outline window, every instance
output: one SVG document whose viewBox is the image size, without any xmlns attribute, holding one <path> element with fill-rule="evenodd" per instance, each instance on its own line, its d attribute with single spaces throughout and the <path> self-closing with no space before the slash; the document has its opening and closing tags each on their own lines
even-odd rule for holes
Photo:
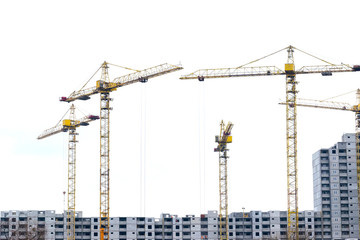
<svg viewBox="0 0 360 240">
<path fill-rule="evenodd" d="M 94 236 L 98 236 L 98 233 L 96 232 L 95 231 Z"/>
</svg>

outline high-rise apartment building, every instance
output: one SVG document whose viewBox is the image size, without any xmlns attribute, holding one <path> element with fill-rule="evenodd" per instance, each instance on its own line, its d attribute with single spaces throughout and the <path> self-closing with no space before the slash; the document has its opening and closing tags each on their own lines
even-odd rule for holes
<svg viewBox="0 0 360 240">
<path fill-rule="evenodd" d="M 313 154 L 313 183 L 314 205 L 315 211 L 320 211 L 326 228 L 331 228 L 331 239 L 358 239 L 359 233 L 359 225 L 357 187 L 356 149 L 355 134 L 343 134 L 342 141 L 329 148 L 323 148 Z"/>
</svg>

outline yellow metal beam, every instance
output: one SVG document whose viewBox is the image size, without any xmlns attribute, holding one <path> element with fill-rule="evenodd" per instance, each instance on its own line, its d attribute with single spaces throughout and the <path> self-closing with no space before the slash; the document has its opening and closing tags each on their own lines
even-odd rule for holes
<svg viewBox="0 0 360 240">
<path fill-rule="evenodd" d="M 221 121 L 220 126 L 220 135 L 216 136 L 215 140 L 219 145 L 215 148 L 215 152 L 219 152 L 219 228 L 220 240 L 227 240 L 228 238 L 228 190 L 227 183 L 228 179 L 227 172 L 227 159 L 229 158 L 227 154 L 228 150 L 227 148 L 227 144 L 232 142 L 231 130 L 232 130 L 233 125 L 230 121 L 225 128 L 224 121 Z"/>
</svg>

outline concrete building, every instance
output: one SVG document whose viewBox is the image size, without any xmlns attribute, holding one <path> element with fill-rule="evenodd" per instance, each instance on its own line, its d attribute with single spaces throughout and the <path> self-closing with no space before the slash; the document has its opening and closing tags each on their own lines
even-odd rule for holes
<svg viewBox="0 0 360 240">
<path fill-rule="evenodd" d="M 331 239 L 358 239 L 359 233 L 359 225 L 357 187 L 356 149 L 355 140 L 355 134 L 343 134 L 342 141 L 329 148 L 323 148 L 313 154 L 313 185 L 314 203 L 315 211 L 321 211 L 323 219 L 327 224 L 323 227 L 331 228 Z"/>
<path fill-rule="evenodd" d="M 314 211 L 305 211 L 299 212 L 299 239 L 311 239 L 315 240 L 328 239 L 358 239 L 359 234 L 357 186 L 356 152 L 355 139 L 355 134 L 344 134 L 341 141 L 329 148 L 323 148 L 313 154 L 313 175 Z M 210 211 L 199 216 L 188 215 L 184 217 L 168 214 L 162 214 L 160 218 L 144 217 L 110 217 L 110 240 L 197 240 L 204 239 L 215 240 L 219 238 L 219 217 L 217 211 Z M 0 240 L 20 240 L 24 239 L 43 240 L 65 240 L 67 235 L 66 228 L 66 213 L 58 214 L 53 211 L 45 211 L 2 211 L 0 217 Z M 246 239 L 278 239 L 285 240 L 287 236 L 287 211 L 271 211 L 267 212 L 255 211 L 248 212 L 234 212 L 229 215 L 229 240 Z M 99 217 L 83 217 L 82 212 L 77 212 L 75 220 L 75 232 L 76 240 L 100 240 Z"/>
<path fill-rule="evenodd" d="M 158 240 L 162 239 L 171 240 L 199 240 L 203 239 L 216 240 L 219 236 L 218 227 L 219 221 L 217 211 L 208 211 L 208 213 L 199 216 L 187 215 L 184 217 L 178 217 L 177 215 L 163 214 L 158 218 L 136 217 L 112 217 L 110 220 L 110 240 Z M 0 227 L 0 239 L 25 239 L 35 229 L 40 232 L 34 239 L 58 240 L 62 240 L 66 239 L 66 216 L 64 219 L 64 214 L 57 214 L 53 211 L 9 211 L 5 212 L 1 212 Z M 240 239 L 286 239 L 287 223 L 287 215 L 286 211 L 271 211 L 267 212 L 255 211 L 249 212 L 237 212 L 229 214 L 229 239 L 233 240 Z M 299 212 L 299 234 L 302 239 L 331 239 L 331 226 L 330 222 L 322 217 L 320 212 L 308 211 Z M 95 217 L 88 218 L 82 217 L 82 213 L 78 211 L 75 221 L 76 221 L 75 234 L 77 240 L 100 240 L 99 225 L 99 218 Z"/>
</svg>

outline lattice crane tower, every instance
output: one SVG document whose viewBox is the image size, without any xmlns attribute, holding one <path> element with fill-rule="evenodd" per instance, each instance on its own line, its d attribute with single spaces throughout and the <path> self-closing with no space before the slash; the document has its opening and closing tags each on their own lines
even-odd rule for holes
<svg viewBox="0 0 360 240">
<path fill-rule="evenodd" d="M 227 159 L 229 158 L 228 153 L 229 149 L 227 149 L 227 144 L 232 142 L 231 131 L 234 125 L 230 122 L 225 126 L 224 122 L 221 120 L 220 129 L 220 135 L 215 136 L 215 141 L 219 144 L 214 150 L 215 152 L 219 152 L 219 224 L 220 240 L 228 240 L 228 192 L 227 183 L 228 179 L 227 172 Z"/>
</svg>

